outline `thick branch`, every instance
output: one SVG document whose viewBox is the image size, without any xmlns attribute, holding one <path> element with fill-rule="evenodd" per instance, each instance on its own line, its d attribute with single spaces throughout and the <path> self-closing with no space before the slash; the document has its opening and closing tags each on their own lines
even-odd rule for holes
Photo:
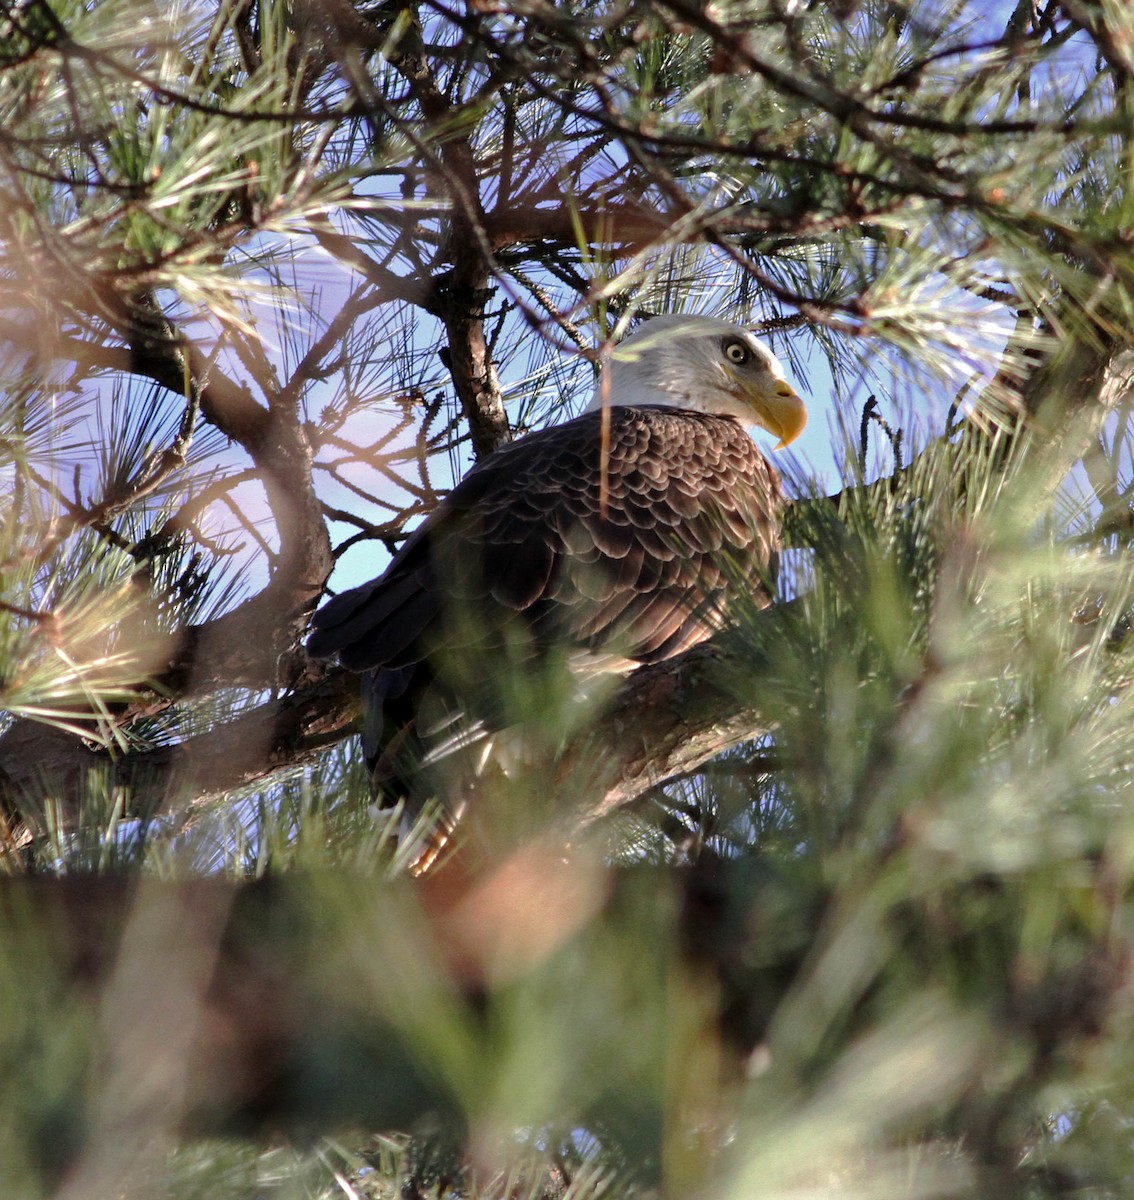
<svg viewBox="0 0 1134 1200">
<path fill-rule="evenodd" d="M 340 669 L 309 668 L 292 694 L 256 706 L 231 721 L 166 749 L 126 755 L 115 760 L 74 736 L 27 721 L 18 722 L 0 738 L 0 805 L 29 819 L 53 796 L 77 817 L 88 771 L 110 772 L 114 783 L 132 794 L 131 811 L 139 816 L 157 811 L 171 796 L 187 797 L 197 806 L 234 789 L 264 781 L 280 771 L 302 766 L 352 732 L 359 710 L 359 677 Z M 678 659 L 634 672 L 601 720 L 568 743 L 553 768 L 564 811 L 590 822 L 642 796 L 660 783 L 692 770 L 716 754 L 768 731 L 759 712 L 745 705 L 728 683 L 741 665 L 750 675 L 752 663 L 737 663 L 722 647 L 700 646 Z"/>
<path fill-rule="evenodd" d="M 728 653 L 727 643 L 711 642 L 695 648 L 676 659 L 638 670 L 632 675 L 601 722 L 569 743 L 556 766 L 556 777 L 565 793 L 588 798 L 584 819 L 588 824 L 638 799 L 657 786 L 696 769 L 711 758 L 746 741 L 763 737 L 771 728 L 765 716 L 743 697 L 752 690 L 735 686 L 740 671 L 749 681 L 759 672 L 755 663 Z M 766 613 L 762 619 L 775 620 L 775 614 Z"/>
<path fill-rule="evenodd" d="M 311 669 L 302 686 L 289 695 L 254 706 L 232 720 L 170 746 L 113 757 L 71 733 L 27 719 L 16 721 L 0 738 L 0 810 L 9 814 L 8 845 L 18 845 L 43 834 L 38 818 L 51 805 L 55 805 L 54 820 L 69 829 L 79 821 L 92 772 L 105 777 L 128 795 L 128 814 L 145 818 L 176 800 L 178 807 L 203 805 L 237 788 L 260 782 L 281 771 L 304 766 L 336 742 L 349 735 L 359 711 L 358 679 L 343 670 L 324 674 Z"/>
<path fill-rule="evenodd" d="M 492 268 L 492 248 L 485 231 L 476 158 L 470 137 L 461 131 L 442 140 L 436 155 L 428 151 L 452 202 L 447 250 L 453 266 L 439 292 L 438 311 L 446 327 L 448 346 L 448 367 L 469 426 L 474 451 L 480 458 L 511 438 L 500 387 L 485 335 L 484 314 Z M 420 24 L 416 18 L 402 38 L 392 62 L 411 87 L 428 128 L 458 127 L 461 114 L 439 90 L 423 41 Z"/>
</svg>

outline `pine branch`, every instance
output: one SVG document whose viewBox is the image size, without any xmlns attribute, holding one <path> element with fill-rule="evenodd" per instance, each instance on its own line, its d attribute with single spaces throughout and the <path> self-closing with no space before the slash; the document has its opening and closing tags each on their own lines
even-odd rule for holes
<svg viewBox="0 0 1134 1200">
<path fill-rule="evenodd" d="M 265 631 L 285 629 L 291 590 L 269 591 L 214 622 L 187 630 L 181 656 L 161 679 L 162 691 L 171 696 L 202 694 L 224 686 L 265 686 L 282 677 L 296 682 L 286 698 L 267 702 L 174 750 L 127 756 L 115 764 L 114 777 L 134 794 L 133 812 L 153 813 L 162 799 L 186 785 L 198 804 L 310 761 L 319 751 L 350 733 L 357 710 L 357 677 L 333 668 L 325 676 L 294 647 L 283 655 Z M 758 670 L 748 658 L 733 659 L 721 643 L 708 643 L 672 661 L 635 671 L 596 724 L 568 742 L 549 768 L 569 822 L 592 823 L 628 805 L 670 779 L 685 775 L 716 755 L 771 731 L 759 709 L 745 703 L 730 681 L 740 669 L 750 678 Z M 24 721 L 0 738 L 0 778 L 6 778 L 2 796 L 9 812 L 20 812 L 28 786 L 39 795 L 74 794 L 85 770 L 106 766 L 104 754 L 54 731 L 42 734 L 52 753 L 37 750 L 37 726 Z M 1093 411 L 1096 423 L 1130 392 L 1134 360 L 1127 352 L 1105 357 L 1095 345 L 1059 357 L 1025 390 L 1029 406 L 1042 413 Z M 797 502 L 788 528 L 806 527 L 817 501 Z M 893 491 L 898 482 L 892 477 L 865 486 Z M 903 469 L 904 474 L 915 472 L 931 446 Z M 846 497 L 841 494 L 822 502 L 833 512 Z M 38 766 L 29 779 L 28 762 Z M 779 619 L 770 612 L 760 620 Z"/>
</svg>

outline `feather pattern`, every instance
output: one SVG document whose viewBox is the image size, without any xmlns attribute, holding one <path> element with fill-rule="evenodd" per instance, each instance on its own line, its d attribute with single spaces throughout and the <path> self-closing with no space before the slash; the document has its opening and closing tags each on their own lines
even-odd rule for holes
<svg viewBox="0 0 1134 1200">
<path fill-rule="evenodd" d="M 781 496 L 778 476 L 736 419 L 663 406 L 613 408 L 604 454 L 599 413 L 589 413 L 506 446 L 474 468 L 418 530 L 379 579 L 338 596 L 316 614 L 309 650 L 318 657 L 335 655 L 352 670 L 379 673 L 407 670 L 432 679 L 431 659 L 444 650 L 491 664 L 520 645 L 534 658 L 558 645 L 613 652 L 634 664 L 658 662 L 701 642 L 724 623 L 731 591 L 740 581 L 728 564 L 738 564 L 751 595 L 767 603 L 766 583 L 775 573 Z M 382 752 L 385 723 L 379 722 L 366 741 L 372 767 Z M 403 697 L 416 689 L 400 677 L 395 690 Z M 390 697 L 371 687 L 369 696 L 388 706 Z M 491 722 L 498 713 L 476 713 Z M 600 476 L 606 466 L 605 497 Z"/>
</svg>

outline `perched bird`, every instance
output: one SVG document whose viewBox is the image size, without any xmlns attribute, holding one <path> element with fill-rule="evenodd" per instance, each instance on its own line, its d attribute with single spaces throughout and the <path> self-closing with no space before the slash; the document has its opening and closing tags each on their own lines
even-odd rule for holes
<svg viewBox="0 0 1134 1200">
<path fill-rule="evenodd" d="M 725 625 L 738 587 L 758 604 L 768 604 L 780 546 L 780 478 L 744 429 L 754 424 L 773 434 L 781 448 L 801 433 L 807 411 L 774 355 L 744 327 L 710 318 L 666 316 L 652 319 L 618 346 L 602 371 L 591 406 L 583 415 L 505 445 L 476 465 L 411 536 L 378 579 L 334 597 L 315 614 L 308 650 L 363 674 L 364 750 L 378 796 L 388 804 L 406 797 L 411 815 L 439 785 L 428 768 L 474 745 L 482 764 L 493 732 L 531 719 L 566 676 L 577 694 L 587 695 L 588 681 L 677 656 Z M 449 796 L 453 817 L 463 801 Z"/>
</svg>

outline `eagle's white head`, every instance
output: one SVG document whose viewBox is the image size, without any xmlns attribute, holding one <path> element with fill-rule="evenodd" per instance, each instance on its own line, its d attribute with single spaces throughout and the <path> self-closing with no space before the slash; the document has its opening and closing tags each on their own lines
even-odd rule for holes
<svg viewBox="0 0 1134 1200">
<path fill-rule="evenodd" d="M 613 405 L 663 405 L 734 417 L 745 425 L 756 424 L 779 438 L 777 449 L 791 443 L 802 431 L 808 419 L 803 401 L 785 379 L 783 368 L 773 353 L 749 331 L 731 322 L 708 317 L 667 315 L 653 318 L 616 347 L 604 365 L 590 409 Z"/>
</svg>

